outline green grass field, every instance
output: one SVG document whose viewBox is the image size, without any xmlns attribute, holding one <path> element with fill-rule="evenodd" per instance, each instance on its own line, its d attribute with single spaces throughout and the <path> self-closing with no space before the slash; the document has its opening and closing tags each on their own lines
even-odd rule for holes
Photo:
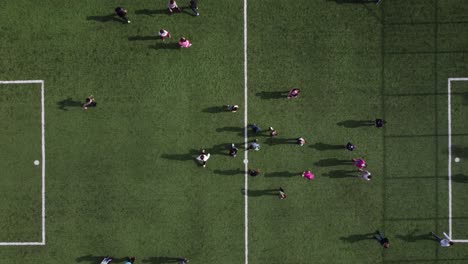
<svg viewBox="0 0 468 264">
<path fill-rule="evenodd" d="M 468 81 L 452 82 L 451 111 L 452 134 L 448 135 L 448 78 L 468 77 L 468 14 L 468 2 L 463 0 L 383 0 L 380 5 L 355 1 L 308 0 L 286 1 L 248 1 L 248 124 L 258 123 L 265 133 L 258 135 L 249 134 L 249 140 L 259 139 L 262 150 L 248 152 L 249 167 L 262 170 L 261 176 L 248 178 L 248 263 L 290 264 L 327 263 L 442 263 L 459 264 L 468 262 L 468 243 L 459 243 L 444 249 L 427 234 L 449 232 L 448 141 L 451 135 L 452 158 L 459 157 L 461 162 L 452 162 L 452 230 L 454 239 L 468 240 L 467 186 L 468 130 Z M 170 16 L 165 13 L 166 1 L 48 1 L 6 0 L 0 3 L 0 16 L 5 19 L 0 27 L 0 80 L 45 80 L 46 198 L 46 246 L 0 246 L 0 263 L 18 264 L 61 263 L 95 264 L 108 254 L 116 258 L 113 263 L 124 263 L 125 256 L 137 256 L 136 264 L 177 263 L 177 258 L 185 256 L 193 263 L 245 263 L 244 187 L 244 2 L 240 0 L 220 1 L 200 0 L 200 17 L 194 17 L 184 1 L 178 2 L 184 12 Z M 3 188 L 0 197 L 0 242 L 41 242 L 41 169 L 32 162 L 41 159 L 41 115 L 40 84 L 0 84 L 0 183 Z M 365 157 L 374 178 L 369 182 L 359 179 L 354 167 L 343 163 L 355 157 Z M 116 5 L 129 9 L 130 24 L 119 23 L 112 15 Z M 378 229 L 390 238 L 391 248 L 384 250 L 370 235 Z M 206 169 L 200 167 L 194 159 L 202 147 L 212 154 Z M 388 121 L 383 129 L 359 125 L 358 121 L 382 118 Z M 287 100 L 277 94 L 299 86 L 303 91 L 299 99 Z M 180 50 L 175 43 L 183 35 L 194 43 L 190 49 Z M 91 93 L 99 105 L 86 111 L 80 106 Z M 174 37 L 164 43 L 156 37 L 160 27 L 169 30 Z M 282 201 L 267 191 L 282 186 L 289 197 Z M 232 142 L 242 146 L 236 159 L 227 155 L 227 148 Z M 222 105 L 236 103 L 242 108 L 236 113 L 222 111 Z M 306 181 L 299 175 L 308 168 L 317 175 L 314 181 Z M 303 148 L 288 141 L 300 136 L 309 142 Z M 276 128 L 280 135 L 271 141 L 266 132 L 269 126 Z M 356 152 L 346 152 L 343 147 L 349 140 L 358 146 Z"/>
</svg>

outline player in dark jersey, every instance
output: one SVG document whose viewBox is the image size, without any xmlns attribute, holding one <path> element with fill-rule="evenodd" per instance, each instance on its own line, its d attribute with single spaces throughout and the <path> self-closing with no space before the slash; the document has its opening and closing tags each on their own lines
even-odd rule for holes
<svg viewBox="0 0 468 264">
<path fill-rule="evenodd" d="M 119 17 L 123 19 L 125 23 L 131 23 L 131 22 L 128 18 L 127 14 L 128 12 L 125 8 L 121 7 L 117 7 L 115 10 L 115 12 Z"/>
</svg>

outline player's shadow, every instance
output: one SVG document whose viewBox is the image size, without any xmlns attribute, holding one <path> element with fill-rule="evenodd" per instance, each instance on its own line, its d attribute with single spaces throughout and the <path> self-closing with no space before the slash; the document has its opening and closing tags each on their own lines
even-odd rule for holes
<svg viewBox="0 0 468 264">
<path fill-rule="evenodd" d="M 456 145 L 452 145 L 452 155 L 460 157 L 468 157 L 468 147 L 465 147 Z"/>
<path fill-rule="evenodd" d="M 325 159 L 317 161 L 319 162 L 314 163 L 316 166 L 327 167 L 343 165 L 348 165 L 352 164 L 352 161 L 350 160 L 342 160 L 334 158 L 329 158 L 331 159 Z"/>
<path fill-rule="evenodd" d="M 397 238 L 406 242 L 411 242 L 409 243 L 416 242 L 422 240 L 433 240 L 433 239 L 430 233 L 421 234 L 417 234 L 415 233 L 419 231 L 418 229 L 415 229 L 409 233 L 405 235 L 401 235 L 397 234 L 396 237 Z"/>
<path fill-rule="evenodd" d="M 460 183 L 468 183 L 468 176 L 467 176 L 463 174 L 456 174 L 451 177 L 452 181 Z"/>
<path fill-rule="evenodd" d="M 330 0 L 336 2 L 338 4 L 374 4 L 378 3 L 374 0 Z"/>
<path fill-rule="evenodd" d="M 272 92 L 264 91 L 262 92 L 256 93 L 256 96 L 260 97 L 262 99 L 266 99 L 266 100 L 270 99 L 274 99 L 287 98 L 288 91 L 284 92 L 285 91 L 276 91 Z"/>
<path fill-rule="evenodd" d="M 155 50 L 164 49 L 180 49 L 180 47 L 178 43 L 174 42 L 168 42 L 162 41 L 152 45 L 147 46 L 151 49 L 157 49 Z"/>
<path fill-rule="evenodd" d="M 325 176 L 332 178 L 347 178 L 354 177 L 354 178 L 358 176 L 357 172 L 356 171 L 338 170 L 334 170 L 324 174 L 322 175 Z"/>
<path fill-rule="evenodd" d="M 295 172 L 283 171 L 279 171 L 281 172 L 273 172 L 265 174 L 265 177 L 290 177 L 297 176 L 301 175 L 301 173 Z"/>
<path fill-rule="evenodd" d="M 196 157 L 200 154 L 200 151 L 195 149 L 192 149 L 188 152 L 190 153 L 178 154 L 162 154 L 161 157 L 162 158 L 170 160 L 181 161 L 188 161 L 192 160 L 197 164 L 199 164 L 195 158 Z"/>
<path fill-rule="evenodd" d="M 245 173 L 245 171 L 241 169 L 235 169 L 231 170 L 214 170 L 213 172 L 216 174 L 231 176 L 236 175 L 241 175 Z"/>
<path fill-rule="evenodd" d="M 463 93 L 458 93 L 462 96 L 463 102 L 464 105 L 468 105 L 468 92 L 461 92 Z M 453 92 L 452 94 L 454 94 Z"/>
<path fill-rule="evenodd" d="M 343 145 L 338 145 L 322 143 L 315 143 L 317 144 L 310 145 L 310 147 L 316 149 L 320 151 L 331 150 L 344 150 L 345 148 L 345 146 Z"/>
<path fill-rule="evenodd" d="M 272 196 L 279 195 L 279 191 L 278 189 L 274 189 L 256 190 L 249 190 L 251 189 L 247 190 L 247 196 L 250 197 L 270 196 Z M 241 192 L 244 196 L 246 193 L 245 189 L 243 188 L 242 187 Z"/>
<path fill-rule="evenodd" d="M 214 106 L 212 107 L 205 108 L 201 111 L 203 112 L 208 113 L 217 113 L 226 112 L 224 107 L 220 106 Z"/>
<path fill-rule="evenodd" d="M 222 133 L 227 132 L 236 132 L 238 133 L 235 133 L 241 137 L 245 136 L 244 135 L 244 128 L 242 127 L 226 126 L 228 127 L 224 127 L 218 128 L 217 127 L 216 132 Z"/>
<path fill-rule="evenodd" d="M 175 263 L 180 263 L 183 259 L 179 257 L 152 257 L 141 260 L 143 263 L 154 264 L 158 264 Z"/>
<path fill-rule="evenodd" d="M 287 144 L 297 144 L 298 138 L 282 138 L 272 137 L 268 139 L 267 139 L 266 143 L 267 143 L 272 146 L 274 145 Z"/>
<path fill-rule="evenodd" d="M 347 120 L 339 122 L 338 121 L 337 125 L 342 126 L 348 128 L 355 128 L 369 126 L 374 126 L 375 124 L 375 122 L 374 121 L 366 120 Z"/>
<path fill-rule="evenodd" d="M 99 22 L 112 22 L 110 21 L 119 22 L 123 23 L 122 22 L 124 21 L 120 19 L 115 16 L 115 14 L 108 14 L 110 15 L 100 16 L 87 16 L 86 20 L 91 20 Z"/>
<path fill-rule="evenodd" d="M 340 240 L 345 241 L 343 242 L 353 243 L 362 241 L 367 240 L 371 240 L 375 239 L 374 234 L 376 233 L 368 233 L 366 234 L 358 234 L 350 235 L 346 237 L 340 237 Z"/>
<path fill-rule="evenodd" d="M 101 256 L 85 255 L 87 256 L 83 256 L 76 258 L 76 261 L 77 263 L 86 262 L 90 264 L 100 263 L 106 256 Z M 118 263 L 123 262 L 127 260 L 127 258 L 118 258 L 110 257 L 114 260 L 110 263 Z"/>
<path fill-rule="evenodd" d="M 225 155 L 229 155 L 229 151 L 232 144 L 234 143 L 237 148 L 240 149 L 241 147 L 239 146 L 243 146 L 243 143 L 237 143 L 231 142 L 229 143 L 224 143 L 215 145 L 207 150 L 210 150 L 207 152 L 214 154 Z"/>
<path fill-rule="evenodd" d="M 365 240 L 371 240 L 375 239 L 374 234 L 376 233 L 369 233 L 365 234 L 362 234 L 350 235 L 346 237 L 340 237 L 340 240 L 346 242 L 350 243 L 354 243 Z"/>
<path fill-rule="evenodd" d="M 154 10 L 146 9 L 142 9 L 140 10 L 136 10 L 135 13 L 137 15 L 144 15 L 151 16 L 163 14 L 170 15 L 170 11 L 169 13 L 168 9 L 160 9 Z"/>
<path fill-rule="evenodd" d="M 184 161 L 191 160 L 194 158 L 189 154 L 162 154 L 161 157 L 165 159 L 173 160 Z"/>
<path fill-rule="evenodd" d="M 150 40 L 154 41 L 159 39 L 159 37 L 157 36 L 132 36 L 128 37 L 128 40 L 131 41 L 148 41 Z"/>
<path fill-rule="evenodd" d="M 64 111 L 68 111 L 68 108 L 71 107 L 82 107 L 83 105 L 83 103 L 79 101 L 76 101 L 71 98 L 67 98 L 67 99 L 57 102 L 58 108 Z"/>
</svg>

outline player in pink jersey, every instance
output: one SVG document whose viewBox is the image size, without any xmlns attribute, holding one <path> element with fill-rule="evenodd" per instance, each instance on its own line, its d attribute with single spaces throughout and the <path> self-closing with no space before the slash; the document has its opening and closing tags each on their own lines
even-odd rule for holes
<svg viewBox="0 0 468 264">
<path fill-rule="evenodd" d="M 358 169 L 359 171 L 363 171 L 363 169 L 367 167 L 366 161 L 364 159 L 360 158 L 358 159 L 352 159 L 353 163 Z"/>
<path fill-rule="evenodd" d="M 294 98 L 297 98 L 299 96 L 300 92 L 301 92 L 299 88 L 294 88 L 290 90 L 288 94 L 288 98 L 287 96 L 288 99 Z"/>
<path fill-rule="evenodd" d="M 181 48 L 188 48 L 192 46 L 192 43 L 187 39 L 183 37 L 179 40 L 179 44 Z"/>
<path fill-rule="evenodd" d="M 313 180 L 315 177 L 315 175 L 310 171 L 304 171 L 302 175 L 302 177 L 303 177 L 309 180 Z"/>
</svg>

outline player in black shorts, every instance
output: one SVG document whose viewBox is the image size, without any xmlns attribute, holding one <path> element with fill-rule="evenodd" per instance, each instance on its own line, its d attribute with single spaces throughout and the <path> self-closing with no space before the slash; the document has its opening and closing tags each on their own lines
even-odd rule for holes
<svg viewBox="0 0 468 264">
<path fill-rule="evenodd" d="M 229 155 L 233 157 L 236 157 L 238 152 L 238 148 L 236 147 L 234 143 L 233 144 L 232 143 L 229 151 Z"/>
<path fill-rule="evenodd" d="M 97 104 L 95 100 L 93 95 L 91 95 L 87 97 L 85 101 L 85 104 L 83 104 L 83 107 L 86 111 L 88 108 L 89 107 L 96 107 L 97 105 Z"/>
<path fill-rule="evenodd" d="M 386 122 L 382 119 L 376 119 L 375 122 L 375 127 L 380 128 L 382 128 Z"/>
<path fill-rule="evenodd" d="M 192 9 L 193 13 L 194 11 L 195 16 L 199 16 L 198 7 L 198 0 L 191 0 L 189 4 L 191 9 Z"/>
<path fill-rule="evenodd" d="M 115 10 L 116 14 L 121 18 L 123 19 L 125 23 L 131 23 L 131 22 L 128 18 L 127 14 L 128 12 L 125 8 L 121 7 L 117 7 Z"/>
</svg>

